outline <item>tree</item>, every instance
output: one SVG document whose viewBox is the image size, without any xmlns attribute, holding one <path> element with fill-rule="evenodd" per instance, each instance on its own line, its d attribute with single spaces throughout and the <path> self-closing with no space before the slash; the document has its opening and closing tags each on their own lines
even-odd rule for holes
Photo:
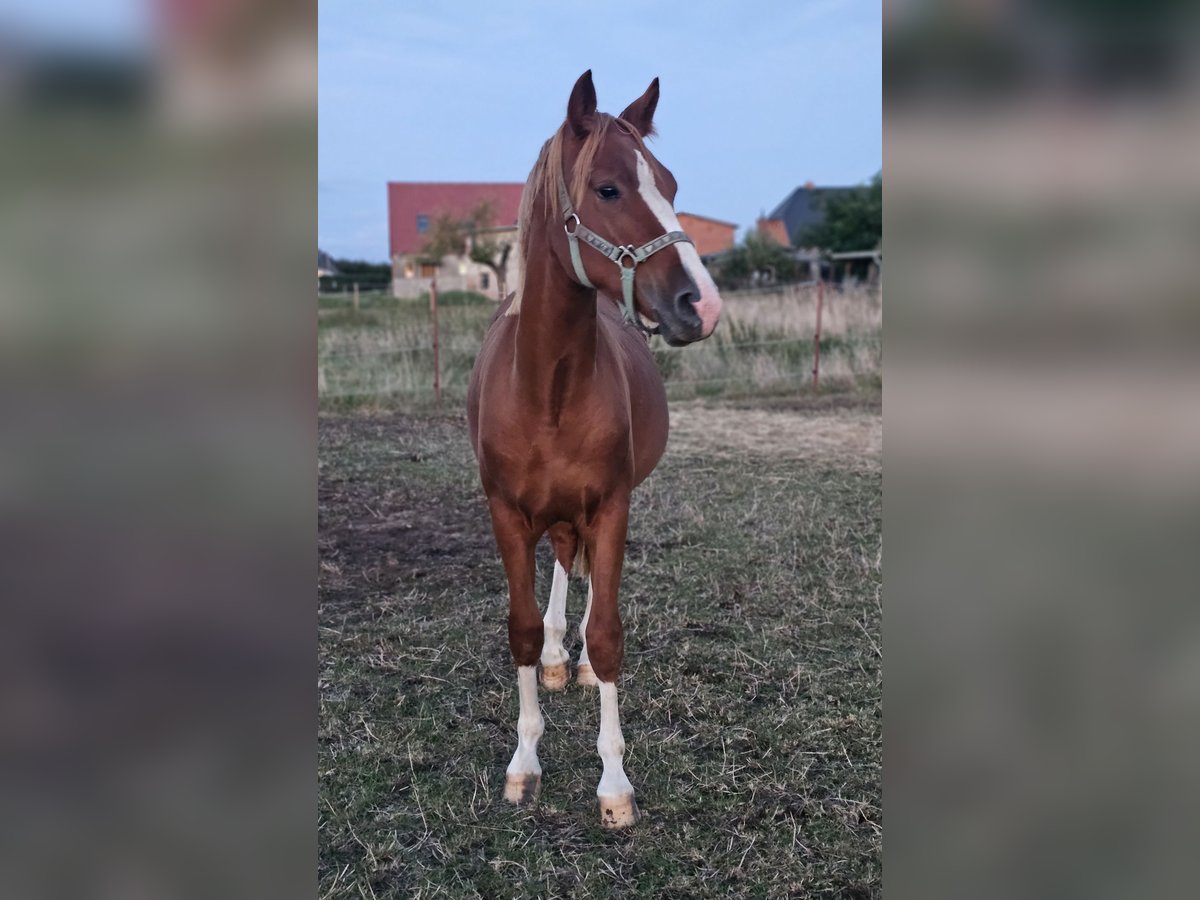
<svg viewBox="0 0 1200 900">
<path fill-rule="evenodd" d="M 495 273 L 501 297 L 505 294 L 507 264 L 512 247 L 510 241 L 499 241 L 485 232 L 495 219 L 495 207 L 492 201 L 482 200 L 470 211 L 464 220 L 449 214 L 443 214 L 436 217 L 430 223 L 429 236 L 422 250 L 425 261 L 437 264 L 447 255 L 466 256 L 476 263 L 487 266 Z"/>
<path fill-rule="evenodd" d="M 385 283 L 390 282 L 392 276 L 391 267 L 386 263 L 374 263 L 362 260 L 332 259 L 333 264 L 339 274 L 347 279 L 362 282 L 374 282 Z"/>
<path fill-rule="evenodd" d="M 784 283 L 796 280 L 799 273 L 799 265 L 788 249 L 783 247 L 770 237 L 757 231 L 752 231 L 747 234 L 742 243 L 729 250 L 721 259 L 714 277 L 721 288 L 735 289 L 757 283 Z"/>
<path fill-rule="evenodd" d="M 452 215 L 444 213 L 434 217 L 429 224 L 426 241 L 421 250 L 421 262 L 438 266 L 444 257 L 449 255 L 460 256 L 464 254 L 466 241 L 462 222 Z"/>
<path fill-rule="evenodd" d="M 468 220 L 469 256 L 472 261 L 489 267 L 496 275 L 499 295 L 502 299 L 506 292 L 506 276 L 508 260 L 512 247 L 511 241 L 497 241 L 494 234 L 485 236 L 483 232 L 495 219 L 494 204 L 490 201 L 482 201 L 473 211 Z"/>
<path fill-rule="evenodd" d="M 391 282 L 392 276 L 391 267 L 386 263 L 374 263 L 362 260 L 331 259 L 337 274 L 318 278 L 318 290 L 323 292 L 348 290 L 356 284 L 365 289 L 385 289 Z"/>
<path fill-rule="evenodd" d="M 873 177 L 868 185 L 840 194 L 827 197 L 823 202 L 825 216 L 822 223 L 809 227 L 800 235 L 800 246 L 817 247 L 826 252 L 847 252 L 881 248 L 883 224 L 882 171 Z"/>
</svg>

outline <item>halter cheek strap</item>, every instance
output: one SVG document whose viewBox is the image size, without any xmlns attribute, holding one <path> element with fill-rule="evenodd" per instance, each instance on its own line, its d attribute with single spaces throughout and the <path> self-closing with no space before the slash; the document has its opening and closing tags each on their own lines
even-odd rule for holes
<svg viewBox="0 0 1200 900">
<path fill-rule="evenodd" d="M 559 176 L 559 204 L 563 217 L 563 227 L 567 237 L 573 267 L 577 278 L 582 285 L 589 288 L 596 288 L 587 277 L 582 261 L 579 245 L 580 240 L 585 243 L 619 266 L 621 270 L 624 320 L 647 335 L 657 334 L 660 329 L 646 327 L 637 315 L 634 299 L 634 281 L 637 266 L 655 253 L 677 242 L 693 242 L 683 231 L 671 231 L 639 247 L 612 244 L 583 225 L 574 209 L 561 172 Z"/>
</svg>

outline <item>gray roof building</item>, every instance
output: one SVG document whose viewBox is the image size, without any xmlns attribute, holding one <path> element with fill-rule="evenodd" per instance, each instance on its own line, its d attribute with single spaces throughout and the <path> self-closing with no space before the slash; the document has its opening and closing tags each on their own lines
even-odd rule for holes
<svg viewBox="0 0 1200 900">
<path fill-rule="evenodd" d="M 766 218 L 783 220 L 792 247 L 803 247 L 802 236 L 805 230 L 824 221 L 824 202 L 829 198 L 843 195 L 856 191 L 855 187 L 816 187 L 810 182 L 793 190 Z"/>
</svg>

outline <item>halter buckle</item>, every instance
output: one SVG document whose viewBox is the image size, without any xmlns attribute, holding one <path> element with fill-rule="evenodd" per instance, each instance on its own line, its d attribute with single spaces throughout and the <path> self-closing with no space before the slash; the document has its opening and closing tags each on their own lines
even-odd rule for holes
<svg viewBox="0 0 1200 900">
<path fill-rule="evenodd" d="M 564 221 L 563 225 L 564 231 L 568 237 L 575 237 L 577 233 L 581 223 L 580 219 L 577 213 L 572 212 Z M 574 230 L 568 230 L 568 224 L 573 218 L 574 222 Z"/>
<path fill-rule="evenodd" d="M 619 253 L 615 261 L 623 270 L 627 270 L 636 269 L 638 262 L 635 252 L 635 248 L 630 245 L 617 247 Z M 632 264 L 629 266 L 625 266 L 624 261 L 625 258 L 629 258 Z"/>
</svg>

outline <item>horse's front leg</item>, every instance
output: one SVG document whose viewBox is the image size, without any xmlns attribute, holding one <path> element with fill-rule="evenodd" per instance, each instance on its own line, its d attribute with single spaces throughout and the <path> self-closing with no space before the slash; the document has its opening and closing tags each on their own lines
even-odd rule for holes
<svg viewBox="0 0 1200 900">
<path fill-rule="evenodd" d="M 543 644 L 543 625 L 534 595 L 534 550 L 537 535 L 532 535 L 519 512 L 493 502 L 491 508 L 494 531 L 508 579 L 510 600 L 508 624 L 510 650 L 517 667 L 520 708 L 518 720 L 518 746 L 507 769 L 504 795 L 511 803 L 526 804 L 532 802 L 540 791 L 541 769 L 536 747 L 545 727 L 537 697 L 537 664 Z"/>
<path fill-rule="evenodd" d="M 600 725 L 597 748 L 603 764 L 603 773 L 597 789 L 602 825 L 608 828 L 619 828 L 634 824 L 639 816 L 632 786 L 623 768 L 624 743 L 619 717 L 617 684 L 623 659 L 623 630 L 618 607 L 618 594 L 628 522 L 628 498 L 614 504 L 597 517 L 592 533 L 591 602 L 586 627 L 586 642 L 589 665 L 597 678 L 600 698 Z"/>
</svg>

